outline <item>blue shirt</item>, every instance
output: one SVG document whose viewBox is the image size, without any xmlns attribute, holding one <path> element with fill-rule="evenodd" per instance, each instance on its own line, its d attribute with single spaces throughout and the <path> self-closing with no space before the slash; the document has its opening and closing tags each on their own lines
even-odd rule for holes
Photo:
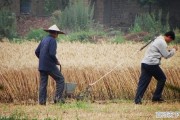
<svg viewBox="0 0 180 120">
<path fill-rule="evenodd" d="M 56 57 L 57 42 L 56 41 L 54 37 L 53 39 L 53 37 L 49 35 L 43 39 L 40 43 L 35 51 L 36 56 L 39 58 L 39 68 L 38 68 L 41 72 L 41 70 L 44 71 L 54 71 L 52 70 L 56 69 L 56 65 L 58 64 L 58 61 Z"/>
</svg>

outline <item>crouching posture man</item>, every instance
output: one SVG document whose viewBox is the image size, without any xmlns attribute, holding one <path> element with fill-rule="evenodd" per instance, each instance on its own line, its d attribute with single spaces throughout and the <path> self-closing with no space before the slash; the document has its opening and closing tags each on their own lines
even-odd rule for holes
<svg viewBox="0 0 180 120">
<path fill-rule="evenodd" d="M 167 49 L 167 43 L 169 43 L 175 39 L 175 33 L 172 31 L 168 31 L 170 32 L 166 32 L 163 37 L 162 35 L 156 38 L 150 45 L 146 52 L 145 56 L 142 61 L 141 64 L 141 74 L 140 76 L 136 94 L 135 97 L 135 104 L 142 104 L 141 98 L 142 99 L 145 92 L 150 82 L 152 77 L 153 77 L 157 80 L 157 84 L 156 89 L 154 93 L 152 98 L 152 102 L 163 102 L 162 94 L 166 79 L 166 77 L 159 65 L 160 65 L 161 57 L 168 58 L 172 57 L 178 49 L 177 47 L 172 48 L 174 49 L 168 50 Z"/>
</svg>

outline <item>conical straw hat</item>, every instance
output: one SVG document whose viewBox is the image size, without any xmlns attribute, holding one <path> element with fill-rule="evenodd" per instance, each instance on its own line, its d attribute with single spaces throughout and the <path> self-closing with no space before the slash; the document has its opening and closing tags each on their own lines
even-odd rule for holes
<svg viewBox="0 0 180 120">
<path fill-rule="evenodd" d="M 47 32 L 52 31 L 57 31 L 59 35 L 60 34 L 66 34 L 60 30 L 56 25 L 53 25 L 47 29 L 45 29 L 43 30 Z"/>
</svg>

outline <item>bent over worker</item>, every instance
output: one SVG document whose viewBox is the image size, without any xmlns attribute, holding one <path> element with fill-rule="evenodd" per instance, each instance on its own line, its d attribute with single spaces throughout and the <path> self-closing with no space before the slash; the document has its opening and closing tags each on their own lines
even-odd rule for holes
<svg viewBox="0 0 180 120">
<path fill-rule="evenodd" d="M 178 49 L 176 46 L 170 50 L 167 50 L 167 43 L 169 43 L 175 39 L 175 33 L 172 31 L 168 31 L 170 32 L 167 32 L 163 35 L 161 35 L 154 40 L 150 45 L 146 52 L 145 56 L 142 61 L 141 64 L 141 74 L 140 76 L 136 94 L 135 97 L 135 104 L 142 104 L 141 98 L 142 99 L 145 92 L 150 82 L 152 77 L 154 77 L 157 81 L 157 85 L 154 93 L 152 98 L 152 102 L 162 102 L 165 100 L 162 98 L 162 94 L 166 80 L 166 77 L 164 73 L 160 67 L 161 57 L 168 58 L 172 57 Z"/>
<path fill-rule="evenodd" d="M 58 65 L 60 65 L 60 63 L 57 58 L 56 55 L 57 43 L 56 39 L 58 36 L 58 34 L 64 34 L 64 32 L 60 31 L 58 27 L 55 24 L 48 29 L 44 31 L 49 32 L 49 35 L 44 38 L 40 43 L 35 51 L 36 56 L 39 58 L 39 67 L 38 69 L 40 73 L 40 78 L 39 95 L 39 104 L 42 105 L 46 105 L 47 89 L 48 77 L 49 75 L 55 80 L 56 84 L 56 92 L 54 98 L 54 103 L 60 102 L 64 102 L 62 96 L 64 89 L 64 78 L 57 66 Z"/>
</svg>

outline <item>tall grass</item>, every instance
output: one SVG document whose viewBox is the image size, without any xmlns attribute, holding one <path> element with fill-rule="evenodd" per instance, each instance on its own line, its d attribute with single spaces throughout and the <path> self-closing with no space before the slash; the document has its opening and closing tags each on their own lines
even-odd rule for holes
<svg viewBox="0 0 180 120">
<path fill-rule="evenodd" d="M 44 9 L 47 15 L 48 14 L 49 15 L 50 14 L 56 10 L 59 9 L 63 9 L 68 5 L 69 1 L 70 0 L 45 0 L 44 3 Z"/>
<path fill-rule="evenodd" d="M 70 31 L 76 31 L 89 29 L 93 23 L 93 14 L 94 10 L 92 6 L 88 5 L 84 5 L 84 1 L 82 0 L 76 0 L 76 2 L 72 1 L 69 4 L 61 13 L 61 11 L 57 11 L 53 14 L 52 18 L 54 22 L 55 23 L 63 29 L 66 29 Z"/>
<path fill-rule="evenodd" d="M 114 99 L 133 99 L 136 89 L 139 77 L 140 71 L 140 62 L 144 54 L 144 51 L 137 54 L 132 58 L 128 58 L 142 45 L 141 43 L 135 44 L 128 43 L 120 44 L 93 44 L 85 43 L 87 44 L 77 43 L 60 43 L 58 45 L 57 56 L 60 60 L 62 65 L 62 72 L 65 78 L 65 82 L 73 82 L 77 83 L 77 87 L 75 92 L 75 96 L 76 95 L 83 91 L 89 84 L 94 82 L 97 80 L 116 66 L 119 65 L 117 68 L 92 87 L 91 98 L 95 100 Z M 0 101 L 3 102 L 29 103 L 33 104 L 37 102 L 38 96 L 39 78 L 39 74 L 37 69 L 38 63 L 38 59 L 34 56 L 34 51 L 38 43 L 28 42 L 26 43 L 17 44 L 7 43 L 2 43 L 0 54 L 0 83 L 3 87 L 3 90 L 0 91 Z M 178 87 L 180 86 L 180 81 L 179 83 L 180 76 L 179 74 L 180 70 L 179 65 L 180 61 L 179 57 L 180 55 L 178 51 L 177 53 L 173 58 L 166 60 L 162 60 L 162 67 L 165 72 L 167 76 L 167 82 L 172 85 Z M 179 92 L 166 87 L 163 95 L 167 99 L 179 99 Z M 48 99 L 50 102 L 53 98 L 54 90 L 55 86 L 55 82 L 50 78 L 48 86 Z M 153 79 L 145 95 L 144 99 L 150 99 L 155 88 L 156 81 Z"/>
<path fill-rule="evenodd" d="M 157 14 L 153 13 L 149 14 L 151 13 L 145 14 L 141 14 L 136 16 L 133 27 L 130 30 L 130 32 L 136 33 L 144 31 L 150 33 L 150 36 L 153 36 L 157 34 L 161 34 L 166 32 L 170 30 L 170 26 L 168 22 L 169 20 L 169 16 L 168 14 L 165 18 L 165 22 L 162 21 L 162 18 L 165 16 L 162 16 L 162 11 L 158 11 L 160 12 Z"/>
<path fill-rule="evenodd" d="M 16 36 L 17 36 L 16 29 L 16 18 L 15 14 L 10 12 L 10 11 L 5 9 L 1 9 L 0 14 L 0 38 L 3 37 L 1 38 L 6 37 L 11 39 Z"/>
</svg>

